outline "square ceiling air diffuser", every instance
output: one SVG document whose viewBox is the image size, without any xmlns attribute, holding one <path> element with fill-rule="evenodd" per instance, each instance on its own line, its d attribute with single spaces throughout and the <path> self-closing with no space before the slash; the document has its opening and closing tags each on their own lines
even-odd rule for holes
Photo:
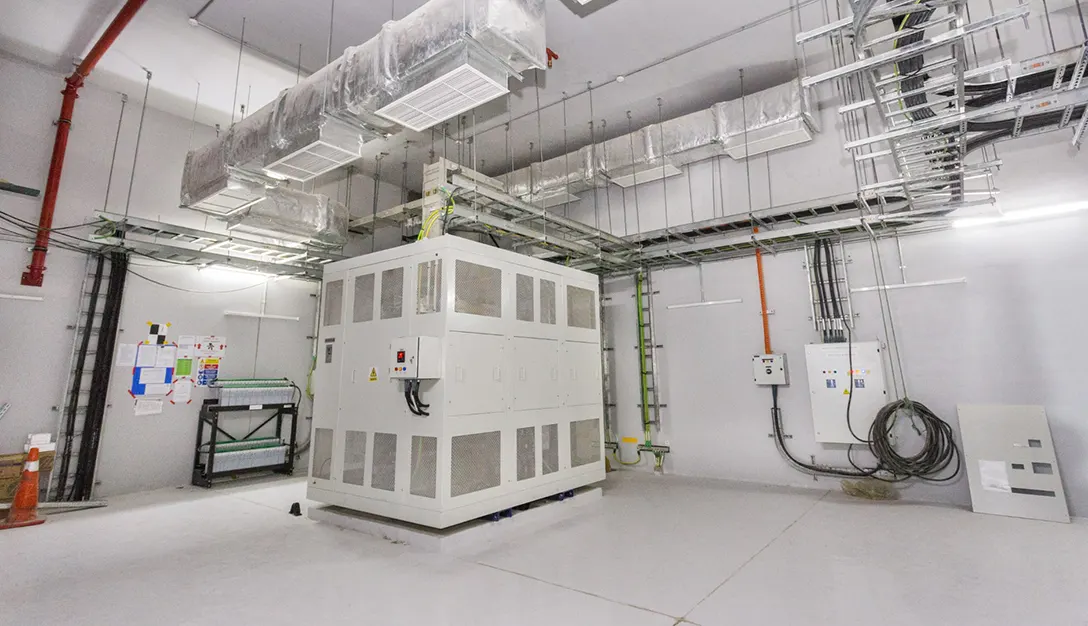
<svg viewBox="0 0 1088 626">
<path fill-rule="evenodd" d="M 222 218 L 231 217 L 265 198 L 268 186 L 273 184 L 273 181 L 263 179 L 253 174 L 230 168 L 225 176 L 220 177 L 198 190 L 188 193 L 188 203 L 183 206 Z"/>
<path fill-rule="evenodd" d="M 265 173 L 274 177 L 306 182 L 320 175 L 351 163 L 359 158 L 363 143 L 375 137 L 372 132 L 328 116 L 322 116 L 322 123 L 307 131 L 299 133 L 286 148 L 272 151 L 268 158 L 272 160 L 264 166 Z"/>
<path fill-rule="evenodd" d="M 508 93 L 506 73 L 491 71 L 466 62 L 458 67 L 433 79 L 375 112 L 381 116 L 414 131 L 423 131 L 435 125 Z"/>
</svg>

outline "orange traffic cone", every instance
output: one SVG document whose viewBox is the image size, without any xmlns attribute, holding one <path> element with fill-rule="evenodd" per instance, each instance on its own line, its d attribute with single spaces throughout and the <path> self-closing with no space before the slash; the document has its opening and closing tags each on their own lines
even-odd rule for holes
<svg viewBox="0 0 1088 626">
<path fill-rule="evenodd" d="M 30 448 L 20 482 L 6 520 L 0 524 L 0 530 L 5 529 L 37 525 L 47 521 L 37 517 L 39 478 L 38 474 L 39 458 L 39 448 Z"/>
</svg>

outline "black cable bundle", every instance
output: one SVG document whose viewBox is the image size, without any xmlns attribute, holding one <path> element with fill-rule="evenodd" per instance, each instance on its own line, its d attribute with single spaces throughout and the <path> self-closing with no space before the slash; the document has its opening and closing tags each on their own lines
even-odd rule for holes
<svg viewBox="0 0 1088 626">
<path fill-rule="evenodd" d="M 897 482 L 914 478 L 924 479 L 931 482 L 949 482 L 957 477 L 961 468 L 961 457 L 955 442 L 952 427 L 923 404 L 905 398 L 890 403 L 878 411 L 870 430 L 868 445 L 870 450 L 879 461 L 880 468 L 894 475 Z M 916 455 L 905 457 L 899 454 L 891 443 L 890 436 L 901 411 L 910 413 L 912 422 L 916 419 L 922 424 L 921 429 L 915 421 L 914 428 L 925 440 L 923 447 Z M 944 478 L 931 478 L 947 470 L 955 461 L 955 472 Z"/>
<path fill-rule="evenodd" d="M 821 259 L 821 250 L 820 239 L 814 244 L 814 251 L 812 263 L 813 275 L 819 308 L 819 313 L 821 317 L 825 322 L 830 319 L 830 311 L 825 293 Z M 824 343 L 830 342 L 830 333 L 829 329 L 825 327 L 821 331 Z"/>
<path fill-rule="evenodd" d="M 832 245 L 830 239 L 823 239 L 823 243 L 828 271 L 829 289 L 834 319 L 837 320 L 845 326 L 846 322 L 839 292 L 837 272 Z M 833 341 L 838 342 L 846 341 L 842 329 L 832 329 Z"/>
<path fill-rule="evenodd" d="M 895 64 L 897 73 L 903 77 L 900 83 L 900 91 L 905 92 L 915 91 L 922 88 L 928 77 L 923 71 L 925 63 L 923 54 L 920 54 L 901 60 Z M 897 32 L 913 28 L 928 21 L 935 10 L 931 8 L 913 12 L 905 16 L 893 18 L 892 23 Z M 922 41 L 925 34 L 923 30 L 909 31 L 895 40 L 894 47 L 899 49 Z M 904 108 L 909 108 L 925 105 L 928 101 L 925 93 L 914 94 L 903 99 Z M 935 117 L 934 111 L 928 107 L 924 107 L 906 114 L 913 122 Z"/>
<path fill-rule="evenodd" d="M 420 380 L 404 380 L 404 394 L 407 405 L 412 414 L 425 417 L 431 415 L 425 410 L 430 408 L 430 404 L 424 404 L 419 395 L 419 390 Z"/>
<path fill-rule="evenodd" d="M 838 280 L 833 251 L 831 242 L 827 239 L 817 239 L 814 244 L 814 252 L 812 262 L 814 280 L 820 316 L 826 322 L 843 319 L 844 315 L 842 310 L 841 299 L 838 288 Z M 830 327 L 821 330 L 824 343 L 844 342 L 843 330 Z"/>
<path fill-rule="evenodd" d="M 877 460 L 876 467 L 862 468 L 852 460 L 853 444 L 848 450 L 848 458 L 854 470 L 801 462 L 786 447 L 778 398 L 778 386 L 772 386 L 772 427 L 777 447 L 790 463 L 800 470 L 828 476 L 844 478 L 872 478 L 886 482 L 896 483 L 914 479 L 937 483 L 950 482 L 958 477 L 962 468 L 962 459 L 955 441 L 952 427 L 923 404 L 906 399 L 894 401 L 878 411 L 870 429 L 869 440 L 862 440 Z M 902 456 L 891 443 L 892 431 L 902 412 L 910 412 L 911 420 L 921 422 L 921 429 L 915 422 L 915 429 L 924 439 L 923 447 L 916 455 Z M 937 477 L 955 463 L 955 470 L 945 477 Z"/>
</svg>

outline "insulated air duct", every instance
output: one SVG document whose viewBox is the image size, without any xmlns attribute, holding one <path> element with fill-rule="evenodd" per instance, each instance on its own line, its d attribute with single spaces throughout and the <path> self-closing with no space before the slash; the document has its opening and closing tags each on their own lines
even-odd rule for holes
<svg viewBox="0 0 1088 626">
<path fill-rule="evenodd" d="M 546 67 L 544 0 L 432 0 L 401 20 L 386 23 L 379 34 L 364 44 L 346 49 L 343 55 L 238 124 L 207 146 L 191 152 L 186 161 L 182 186 L 182 205 L 226 218 L 251 207 L 282 179 L 305 181 L 359 159 L 363 144 L 398 133 L 403 126 L 420 131 L 507 93 L 510 77 L 520 79 L 522 70 Z"/>
<path fill-rule="evenodd" d="M 275 238 L 296 243 L 306 243 L 334 247 L 343 246 L 346 242 L 349 217 L 347 207 L 321 194 L 311 194 L 282 187 L 268 190 L 267 196 L 249 207 L 227 218 L 228 230 Z"/>
<path fill-rule="evenodd" d="M 725 154 L 739 160 L 745 158 L 746 151 L 753 156 L 810 141 L 819 129 L 806 93 L 796 80 L 738 100 L 716 104 L 710 108 L 642 128 L 634 132 L 514 171 L 504 177 L 510 194 L 547 207 L 577 200 L 573 195 L 604 185 L 606 181 L 625 187 L 645 183 L 680 174 L 684 165 Z"/>
<path fill-rule="evenodd" d="M 737 160 L 744 159 L 746 155 L 753 156 L 810 141 L 819 128 L 813 114 L 808 91 L 802 88 L 799 81 L 792 81 L 743 99 L 719 104 L 714 106 L 719 126 L 718 138 L 728 155 Z"/>
</svg>

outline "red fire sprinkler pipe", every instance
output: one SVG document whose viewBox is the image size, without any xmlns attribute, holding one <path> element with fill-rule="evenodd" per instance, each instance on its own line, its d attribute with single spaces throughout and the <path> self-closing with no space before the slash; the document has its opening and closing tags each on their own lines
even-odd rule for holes
<svg viewBox="0 0 1088 626">
<path fill-rule="evenodd" d="M 66 87 L 62 92 L 63 98 L 51 160 L 31 263 L 22 276 L 21 285 L 42 287 L 45 271 L 45 261 L 66 151 L 71 122 L 78 93 L 85 80 L 105 53 L 147 0 L 127 0 L 124 5 L 85 58 L 71 75 L 65 79 Z"/>
</svg>

